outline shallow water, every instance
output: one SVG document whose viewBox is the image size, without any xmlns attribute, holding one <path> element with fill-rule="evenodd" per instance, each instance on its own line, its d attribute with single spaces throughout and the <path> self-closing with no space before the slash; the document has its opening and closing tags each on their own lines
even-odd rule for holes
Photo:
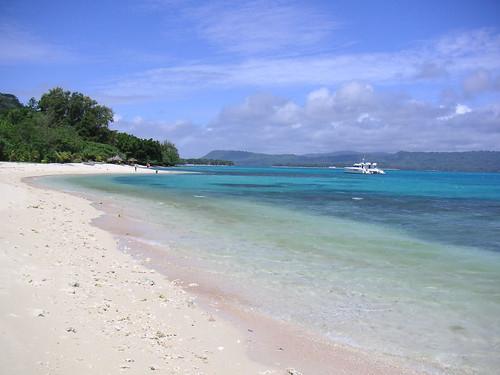
<svg viewBox="0 0 500 375">
<path fill-rule="evenodd" d="M 121 205 L 133 207 L 143 221 L 154 223 L 162 228 L 148 238 L 202 265 L 205 271 L 220 275 L 230 282 L 226 291 L 239 294 L 254 307 L 279 318 L 304 325 L 334 340 L 377 352 L 395 355 L 432 369 L 443 369 L 455 373 L 492 373 L 500 367 L 500 174 L 481 174 L 391 171 L 385 176 L 350 175 L 327 169 L 202 167 L 190 169 L 201 173 L 172 175 L 87 176 L 50 178 L 50 183 L 72 190 L 82 189 L 111 197 Z"/>
</svg>

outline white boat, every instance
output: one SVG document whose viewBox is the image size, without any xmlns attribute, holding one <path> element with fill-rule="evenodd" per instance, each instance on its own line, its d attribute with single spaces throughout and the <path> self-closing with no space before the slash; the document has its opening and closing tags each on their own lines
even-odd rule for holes
<svg viewBox="0 0 500 375">
<path fill-rule="evenodd" d="M 344 170 L 345 173 L 362 174 L 385 174 L 384 170 L 381 169 L 377 167 L 377 163 L 365 162 L 364 160 L 360 163 L 356 163 L 351 167 L 345 167 Z"/>
</svg>

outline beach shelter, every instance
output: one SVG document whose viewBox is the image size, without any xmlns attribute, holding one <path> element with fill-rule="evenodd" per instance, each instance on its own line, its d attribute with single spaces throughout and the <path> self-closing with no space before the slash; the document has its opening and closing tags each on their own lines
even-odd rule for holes
<svg viewBox="0 0 500 375">
<path fill-rule="evenodd" d="M 117 163 L 119 164 L 123 162 L 123 159 L 118 155 L 116 155 L 107 159 L 107 162 L 112 163 Z"/>
</svg>

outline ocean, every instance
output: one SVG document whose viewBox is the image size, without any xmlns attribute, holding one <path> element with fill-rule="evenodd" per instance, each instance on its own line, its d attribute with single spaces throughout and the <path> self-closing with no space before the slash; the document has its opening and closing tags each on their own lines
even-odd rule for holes
<svg viewBox="0 0 500 375">
<path fill-rule="evenodd" d="M 142 240 L 160 247 L 176 257 L 225 282 L 216 286 L 222 291 L 240 296 L 245 304 L 275 318 L 305 327 L 331 340 L 372 352 L 392 356 L 431 372 L 464 374 L 475 373 L 492 374 L 500 370 L 500 174 L 388 171 L 386 175 L 351 175 L 335 169 L 291 168 L 192 167 L 181 169 L 193 173 L 179 174 L 115 175 L 48 177 L 43 181 L 57 188 L 108 199 L 127 214 L 150 229 Z"/>
</svg>

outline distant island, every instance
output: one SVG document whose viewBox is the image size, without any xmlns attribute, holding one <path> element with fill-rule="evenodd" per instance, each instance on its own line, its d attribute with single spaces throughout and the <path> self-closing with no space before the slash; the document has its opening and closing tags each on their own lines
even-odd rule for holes
<svg viewBox="0 0 500 375">
<path fill-rule="evenodd" d="M 360 161 L 364 158 L 368 161 L 377 162 L 380 167 L 388 169 L 427 170 L 476 172 L 500 172 L 500 151 L 439 152 L 410 152 L 402 151 L 394 153 L 375 152 L 371 153 L 364 153 L 352 151 L 342 151 L 336 152 L 298 155 L 294 154 L 268 154 L 229 150 L 216 150 L 209 153 L 202 158 L 228 160 L 239 166 L 286 166 L 309 167 L 348 166 Z"/>
<path fill-rule="evenodd" d="M 179 163 L 179 165 L 205 165 L 209 166 L 218 165 L 223 165 L 230 166 L 234 165 L 234 162 L 227 160 L 214 159 L 206 158 L 193 158 L 189 159 L 181 159 Z"/>
</svg>

